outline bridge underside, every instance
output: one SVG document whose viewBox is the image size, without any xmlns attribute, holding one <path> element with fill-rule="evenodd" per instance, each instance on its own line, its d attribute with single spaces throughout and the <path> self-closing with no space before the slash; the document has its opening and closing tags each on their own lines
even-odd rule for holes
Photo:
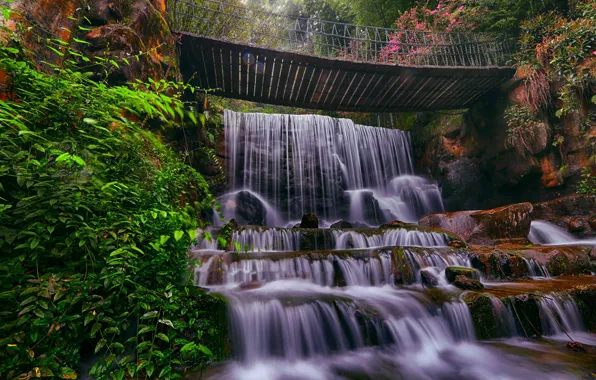
<svg viewBox="0 0 596 380">
<path fill-rule="evenodd" d="M 215 95 L 263 103 L 305 108 L 359 112 L 419 111 L 467 108 L 489 91 L 513 77 L 514 69 L 507 67 L 469 67 L 465 68 L 451 67 L 410 67 L 350 62 L 248 46 L 201 37 L 183 33 L 181 37 L 181 70 L 186 80 L 192 77 L 192 83 L 204 89 L 214 89 Z"/>
</svg>

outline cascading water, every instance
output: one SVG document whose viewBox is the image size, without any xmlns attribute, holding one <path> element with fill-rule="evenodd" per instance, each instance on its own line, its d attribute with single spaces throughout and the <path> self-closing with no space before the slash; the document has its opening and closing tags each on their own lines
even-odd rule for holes
<svg viewBox="0 0 596 380">
<path fill-rule="evenodd" d="M 325 258 L 320 254 L 296 256 L 291 253 L 274 253 L 277 258 L 248 258 L 226 264 L 226 260 L 213 255 L 209 260 L 216 277 L 205 270 L 198 274 L 198 282 L 224 294 L 230 302 L 230 323 L 234 358 L 206 378 L 229 379 L 338 379 L 387 378 L 421 379 L 450 378 L 480 379 L 497 377 L 506 379 L 529 378 L 561 379 L 574 378 L 559 367 L 552 368 L 535 366 L 524 357 L 505 355 L 496 349 L 476 342 L 472 319 L 467 304 L 446 292 L 444 302 L 436 303 L 423 291 L 419 280 L 408 286 L 397 286 L 395 276 L 403 276 L 402 270 L 420 271 L 430 269 L 439 272 L 449 265 L 469 265 L 468 259 L 447 249 L 404 249 L 398 252 L 356 253 L 350 256 L 329 254 Z M 566 330 L 572 331 L 581 328 L 576 306 L 561 295 L 540 303 L 541 314 L 547 311 L 559 319 Z M 491 301 L 503 337 L 519 336 L 512 309 L 494 296 Z M 543 329 L 556 338 L 559 331 L 548 319 Z M 403 255 L 409 269 L 401 269 L 401 264 L 394 262 L 395 255 Z M 219 282 L 211 281 L 219 275 Z"/>
<path fill-rule="evenodd" d="M 534 259 L 530 258 L 523 258 L 523 261 L 526 263 L 530 277 L 535 278 L 549 278 L 550 276 L 548 269 L 544 264 L 540 263 Z"/>
<path fill-rule="evenodd" d="M 450 239 L 446 234 L 438 232 L 413 230 L 408 230 L 403 228 L 358 230 L 352 229 L 339 230 L 333 229 L 308 230 L 302 229 L 273 228 L 254 226 L 245 226 L 240 229 L 233 231 L 231 238 L 231 249 L 242 252 L 281 252 L 300 251 L 306 248 L 300 243 L 304 240 L 310 243 L 308 249 L 333 250 L 358 249 L 381 247 L 406 246 L 429 247 L 447 247 Z M 204 237 L 200 242 L 199 246 L 213 249 L 217 249 L 217 242 L 214 238 L 208 241 Z"/>
<path fill-rule="evenodd" d="M 288 226 L 308 212 L 314 212 L 325 221 L 346 220 L 374 225 L 390 220 L 415 221 L 425 213 L 443 210 L 440 192 L 435 184 L 426 179 L 414 176 L 409 133 L 403 131 L 357 125 L 349 120 L 313 115 L 273 115 L 225 111 L 226 143 L 230 192 L 221 197 L 224 217 L 237 219 L 240 223 Z"/>
<path fill-rule="evenodd" d="M 531 222 L 530 232 L 528 238 L 533 244 L 548 245 L 596 245 L 596 239 L 578 239 L 563 229 L 555 225 L 555 224 L 540 220 L 536 220 Z"/>
</svg>

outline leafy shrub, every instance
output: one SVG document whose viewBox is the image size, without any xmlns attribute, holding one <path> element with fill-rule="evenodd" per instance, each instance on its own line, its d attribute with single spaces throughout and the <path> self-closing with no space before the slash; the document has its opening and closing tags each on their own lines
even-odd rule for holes
<svg viewBox="0 0 596 380">
<path fill-rule="evenodd" d="M 189 279 L 188 248 L 195 237 L 199 212 L 211 206 L 213 200 L 202 177 L 184 163 L 153 134 L 143 128 L 139 120 L 156 119 L 165 124 L 177 124 L 191 117 L 177 98 L 183 87 L 174 83 L 135 84 L 125 87 L 111 87 L 89 80 L 90 74 L 46 63 L 53 74 L 39 72 L 36 65 L 22 58 L 22 49 L 14 45 L 0 50 L 0 70 L 8 76 L 6 99 L 0 107 L 0 378 L 41 376 L 75 378 L 74 368 L 82 357 L 95 362 L 89 374 L 99 378 L 149 377 L 174 378 L 185 369 L 204 365 L 213 359 L 213 353 L 205 344 L 220 334 L 222 327 L 213 323 L 213 314 L 198 305 L 211 303 L 208 296 L 196 291 Z M 159 92 L 146 90 L 160 88 Z"/>
<path fill-rule="evenodd" d="M 596 81 L 596 13 L 596 4 L 590 0 L 577 0 L 570 2 L 570 16 L 565 16 L 560 14 L 552 13 L 541 15 L 522 24 L 522 34 L 519 41 L 520 45 L 517 61 L 520 66 L 525 66 L 540 72 L 550 73 L 547 77 L 550 83 L 556 84 L 560 106 L 555 115 L 559 117 L 579 108 L 583 96 L 592 97 L 591 90 Z M 544 92 L 538 92 L 537 97 L 529 102 L 535 107 L 544 99 Z M 529 89 L 543 88 L 542 84 Z M 540 82 L 544 82 L 544 78 L 539 78 Z M 531 83 L 537 78 L 530 78 Z"/>
</svg>

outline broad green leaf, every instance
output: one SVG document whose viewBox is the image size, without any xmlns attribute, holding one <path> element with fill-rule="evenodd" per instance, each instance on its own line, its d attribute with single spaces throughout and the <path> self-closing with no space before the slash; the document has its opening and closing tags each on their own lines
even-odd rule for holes
<svg viewBox="0 0 596 380">
<path fill-rule="evenodd" d="M 169 338 L 164 334 L 163 333 L 159 333 L 155 336 L 158 338 L 166 342 L 169 342 Z"/>
<path fill-rule="evenodd" d="M 184 236 L 184 232 L 179 230 L 175 231 L 174 232 L 174 237 L 176 241 L 178 241 Z"/>
<path fill-rule="evenodd" d="M 209 348 L 201 344 L 199 344 L 199 350 L 209 357 L 213 356 L 213 354 Z"/>
<path fill-rule="evenodd" d="M 106 344 L 108 342 L 104 339 L 100 339 L 95 348 L 94 353 L 98 353 Z"/>
<path fill-rule="evenodd" d="M 173 328 L 174 326 L 172 322 L 169 320 L 165 319 L 163 320 L 159 320 L 159 323 L 161 323 L 169 326 Z"/>
</svg>

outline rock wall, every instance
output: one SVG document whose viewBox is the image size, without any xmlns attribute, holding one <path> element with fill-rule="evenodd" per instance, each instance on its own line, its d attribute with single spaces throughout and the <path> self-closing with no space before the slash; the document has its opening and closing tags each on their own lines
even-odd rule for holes
<svg viewBox="0 0 596 380">
<path fill-rule="evenodd" d="M 446 210 L 450 211 L 491 208 L 506 204 L 526 201 L 539 202 L 574 193 L 583 167 L 593 165 L 596 139 L 596 105 L 583 104 L 581 109 L 560 119 L 547 112 L 526 137 L 528 144 L 523 147 L 517 146 L 507 147 L 508 126 L 505 120 L 505 111 L 508 106 L 518 104 L 517 96 L 521 84 L 513 81 L 508 86 L 492 93 L 469 110 L 417 114 L 414 125 L 409 128 L 412 133 L 418 171 L 430 175 L 438 181 L 442 189 Z M 556 139 L 563 140 L 557 144 Z"/>
<path fill-rule="evenodd" d="M 21 43 L 31 51 L 32 57 L 44 71 L 51 69 L 44 61 L 60 65 L 64 59 L 72 59 L 67 55 L 63 56 L 49 49 L 45 45 L 49 39 L 57 39 L 69 43 L 77 50 L 90 59 L 91 69 L 102 77 L 109 73 L 109 82 L 115 84 L 121 84 L 139 79 L 145 81 L 149 78 L 157 81 L 163 78 L 176 78 L 178 74 L 178 66 L 175 51 L 175 38 L 170 32 L 166 18 L 166 9 L 165 0 L 73 0 L 17 0 L 12 6 L 14 12 L 7 24 L 9 28 L 20 31 Z M 93 66 L 94 57 L 100 57 L 108 62 L 113 59 L 118 65 L 109 64 L 104 67 Z M 20 24 L 24 29 L 18 29 Z"/>
</svg>

